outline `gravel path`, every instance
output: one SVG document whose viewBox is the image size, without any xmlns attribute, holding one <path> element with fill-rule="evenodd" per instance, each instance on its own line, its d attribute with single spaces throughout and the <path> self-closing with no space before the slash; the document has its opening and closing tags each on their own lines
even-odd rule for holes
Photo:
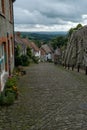
<svg viewBox="0 0 87 130">
<path fill-rule="evenodd" d="M 20 93 L 19 96 L 19 100 L 15 102 L 15 104 L 9 107 L 0 108 L 0 130 L 87 130 L 87 76 L 84 75 L 79 73 L 70 71 L 71 70 L 66 70 L 62 67 L 53 65 L 55 64 L 47 63 L 41 63 L 37 65 L 33 65 L 28 68 L 26 68 L 27 73 L 26 75 L 21 77 L 18 84 Z"/>
</svg>

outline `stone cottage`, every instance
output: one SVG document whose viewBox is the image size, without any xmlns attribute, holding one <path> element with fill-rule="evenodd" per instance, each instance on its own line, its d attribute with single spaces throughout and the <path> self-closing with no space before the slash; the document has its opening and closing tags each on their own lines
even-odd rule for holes
<svg viewBox="0 0 87 130">
<path fill-rule="evenodd" d="M 22 39 L 25 45 L 26 43 L 27 47 L 30 47 L 31 51 L 33 56 L 38 57 L 40 59 L 41 52 L 40 51 L 40 50 L 36 44 L 28 39 L 29 38 L 26 38 Z"/>
<path fill-rule="evenodd" d="M 19 45 L 20 51 L 20 57 L 22 55 L 26 55 L 27 49 L 27 45 L 23 43 L 25 42 L 22 40 L 20 32 L 17 32 L 15 35 L 15 50 Z"/>
<path fill-rule="evenodd" d="M 7 77 L 11 75 L 12 72 L 14 67 L 14 27 L 13 12 L 13 2 L 16 0 L 0 0 L 0 92 L 3 91 Z"/>
<path fill-rule="evenodd" d="M 44 51 L 45 53 L 44 60 L 47 61 L 53 61 L 53 55 L 52 57 L 53 53 L 50 47 L 46 44 L 45 44 L 43 45 L 42 45 L 40 49 Z"/>
<path fill-rule="evenodd" d="M 62 52 L 60 48 L 56 48 L 56 50 L 54 52 L 54 63 L 56 64 L 60 64 L 61 62 L 61 60 Z"/>
</svg>

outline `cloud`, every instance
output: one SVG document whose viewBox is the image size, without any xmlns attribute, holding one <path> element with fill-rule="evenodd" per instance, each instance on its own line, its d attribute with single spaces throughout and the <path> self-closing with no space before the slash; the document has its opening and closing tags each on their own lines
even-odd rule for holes
<svg viewBox="0 0 87 130">
<path fill-rule="evenodd" d="M 17 29 L 21 30 L 20 26 L 21 27 L 22 25 L 22 30 L 25 26 L 24 31 L 26 27 L 26 30 L 41 30 L 42 27 L 42 31 L 45 30 L 50 30 L 48 31 L 54 30 L 54 31 L 58 29 L 61 30 L 65 25 L 65 29 L 63 30 L 67 30 L 70 27 L 74 26 L 79 23 L 86 24 L 87 18 L 87 13 L 86 15 L 87 9 L 86 4 L 87 6 L 87 0 L 54 0 L 21 0 L 17 0 L 14 4 L 14 9 L 15 23 L 15 27 L 16 31 Z"/>
</svg>

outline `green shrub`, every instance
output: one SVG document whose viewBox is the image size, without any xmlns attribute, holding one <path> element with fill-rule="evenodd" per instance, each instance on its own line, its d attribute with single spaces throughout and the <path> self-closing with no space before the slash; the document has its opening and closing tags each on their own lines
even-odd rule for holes
<svg viewBox="0 0 87 130">
<path fill-rule="evenodd" d="M 7 95 L 4 95 L 4 93 L 1 93 L 0 96 L 0 105 L 6 105 L 4 106 L 11 105 L 14 103 L 15 99 L 15 94 L 11 92 L 8 92 Z"/>
<path fill-rule="evenodd" d="M 28 66 L 30 64 L 29 57 L 26 55 L 22 55 L 21 58 L 22 64 L 20 65 L 24 66 Z"/>
<path fill-rule="evenodd" d="M 15 94 L 11 92 L 8 92 L 7 96 L 5 97 L 4 102 L 5 104 L 10 105 L 14 103 L 15 99 Z"/>
<path fill-rule="evenodd" d="M 12 93 L 14 93 L 14 90 L 11 88 L 6 88 L 5 91 L 5 96 L 7 96 L 9 92 Z"/>
<path fill-rule="evenodd" d="M 48 62 L 52 63 L 52 59 L 48 59 Z"/>
<path fill-rule="evenodd" d="M 18 97 L 18 90 L 16 86 L 17 86 L 17 78 L 15 77 L 9 77 L 6 83 L 4 91 L 1 93 L 0 94 L 0 105 L 10 105 L 14 103 L 15 99 L 19 98 Z"/>
<path fill-rule="evenodd" d="M 37 64 L 38 64 L 39 60 L 39 58 L 34 56 L 32 56 L 33 62 Z"/>
<path fill-rule="evenodd" d="M 13 93 L 15 97 L 16 100 L 18 97 L 18 92 L 17 87 L 13 86 L 15 87 L 10 88 L 6 88 L 5 91 L 5 96 L 8 96 L 9 93 Z M 15 88 L 17 89 L 14 89 Z"/>
<path fill-rule="evenodd" d="M 32 58 L 32 53 L 30 47 L 27 47 L 27 56 L 30 58 Z"/>
<path fill-rule="evenodd" d="M 7 87 L 5 88 L 10 88 L 17 85 L 17 81 L 16 77 L 9 77 L 7 81 L 5 86 Z"/>
<path fill-rule="evenodd" d="M 15 56 L 15 66 L 17 66 L 22 65 L 22 61 L 21 56 L 17 56 L 16 58 Z"/>
<path fill-rule="evenodd" d="M 4 104 L 3 103 L 3 93 L 0 93 L 0 105 Z"/>
</svg>

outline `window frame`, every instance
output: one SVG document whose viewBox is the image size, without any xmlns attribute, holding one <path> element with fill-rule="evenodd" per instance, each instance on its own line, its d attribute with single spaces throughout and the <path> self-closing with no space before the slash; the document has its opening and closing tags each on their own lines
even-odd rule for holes
<svg viewBox="0 0 87 130">
<path fill-rule="evenodd" d="M 12 0 L 9 0 L 9 19 L 11 23 L 13 20 L 13 11 Z"/>
<path fill-rule="evenodd" d="M 0 59 L 0 73 L 3 73 L 3 71 L 6 71 L 5 66 L 5 58 L 4 45 L 5 43 L 3 41 L 2 45 L 0 45 L 1 56 Z"/>
<path fill-rule="evenodd" d="M 1 0 L 1 2 L 2 14 L 6 15 L 5 14 L 5 0 Z"/>
</svg>

